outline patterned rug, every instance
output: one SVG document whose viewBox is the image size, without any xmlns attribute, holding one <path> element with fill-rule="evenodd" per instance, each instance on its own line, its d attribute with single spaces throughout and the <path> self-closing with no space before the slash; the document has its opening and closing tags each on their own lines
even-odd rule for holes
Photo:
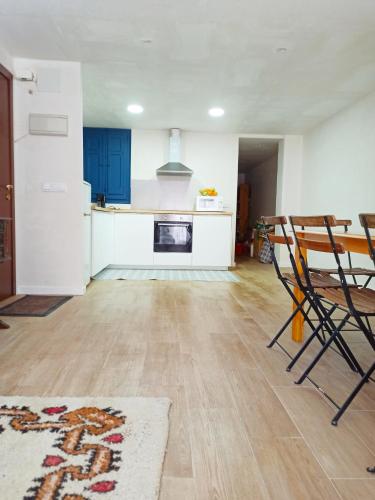
<svg viewBox="0 0 375 500">
<path fill-rule="evenodd" d="M 168 435 L 168 416 L 170 401 L 166 398 L 58 398 L 0 397 L 0 500 L 118 500 L 153 500 L 158 498 L 160 480 Z"/>
<path fill-rule="evenodd" d="M 95 276 L 94 279 L 99 280 L 152 280 L 175 281 L 193 281 L 234 282 L 240 281 L 238 277 L 233 273 L 229 271 L 219 270 L 170 270 L 156 269 L 152 270 L 142 269 L 113 269 L 109 268 L 102 271 Z"/>
</svg>

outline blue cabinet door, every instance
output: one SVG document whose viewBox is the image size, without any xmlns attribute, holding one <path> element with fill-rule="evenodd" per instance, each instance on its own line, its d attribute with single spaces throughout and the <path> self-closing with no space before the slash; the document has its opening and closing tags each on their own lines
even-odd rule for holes
<svg viewBox="0 0 375 500">
<path fill-rule="evenodd" d="M 106 129 L 100 128 L 84 127 L 83 134 L 84 162 L 84 179 L 92 184 L 92 201 L 95 202 L 98 193 L 104 193 L 106 197 L 106 201 L 110 203 L 130 203 L 130 189 L 131 131 L 124 129 Z"/>
<path fill-rule="evenodd" d="M 107 129 L 107 136 L 108 139 L 107 144 L 108 165 L 107 176 L 107 199 L 114 203 L 130 203 L 130 170 L 131 134 L 130 130 L 112 129 Z"/>
</svg>

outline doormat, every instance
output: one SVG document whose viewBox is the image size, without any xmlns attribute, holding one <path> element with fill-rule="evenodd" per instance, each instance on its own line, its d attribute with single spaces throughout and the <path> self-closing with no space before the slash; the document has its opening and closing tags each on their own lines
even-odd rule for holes
<svg viewBox="0 0 375 500">
<path fill-rule="evenodd" d="M 104 498 L 108 500 L 156 500 L 158 496 L 169 427 L 168 416 L 170 400 L 166 398 L 56 398 L 12 397 L 0 396 L 0 472 L 1 500 L 30 499 L 71 499 L 84 500 Z"/>
<path fill-rule="evenodd" d="M 212 270 L 160 270 L 134 269 L 130 270 L 124 269 L 104 269 L 93 278 L 96 280 L 152 280 L 175 281 L 198 281 L 221 282 L 240 282 L 239 278 L 233 273 L 229 271 Z"/>
<path fill-rule="evenodd" d="M 43 317 L 48 315 L 72 298 L 72 296 L 58 296 L 36 295 L 27 295 L 5 306 L 0 309 L 0 316 L 15 316 L 38 317 Z"/>
</svg>

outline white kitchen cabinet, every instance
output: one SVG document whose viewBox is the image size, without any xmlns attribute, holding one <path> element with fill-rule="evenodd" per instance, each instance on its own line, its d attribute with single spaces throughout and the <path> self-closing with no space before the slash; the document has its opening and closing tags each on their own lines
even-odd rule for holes
<svg viewBox="0 0 375 500">
<path fill-rule="evenodd" d="M 114 214 L 110 212 L 102 212 L 93 210 L 91 220 L 92 218 L 92 276 L 94 276 L 104 268 L 113 263 L 114 255 Z"/>
<path fill-rule="evenodd" d="M 231 263 L 232 229 L 231 228 L 231 216 L 221 215 L 193 216 L 193 232 L 192 265 L 203 267 L 229 267 Z"/>
<path fill-rule="evenodd" d="M 132 266 L 153 266 L 153 247 L 154 225 L 154 216 L 151 214 L 137 214 L 133 213 L 127 214 L 119 213 L 114 215 L 115 220 L 114 227 L 114 260 L 113 264 L 117 265 Z"/>
<path fill-rule="evenodd" d="M 176 267 L 180 268 L 182 267 L 187 269 L 191 268 L 192 264 L 192 253 L 182 253 L 178 252 L 174 253 L 162 253 L 156 252 L 158 253 L 154 253 L 154 264 L 156 268 L 158 266 L 168 268 L 172 267 Z"/>
</svg>

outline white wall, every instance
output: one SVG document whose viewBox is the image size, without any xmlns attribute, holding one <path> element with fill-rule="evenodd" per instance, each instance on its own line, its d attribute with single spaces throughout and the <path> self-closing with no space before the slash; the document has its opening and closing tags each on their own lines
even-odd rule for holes
<svg viewBox="0 0 375 500">
<path fill-rule="evenodd" d="M 132 206 L 140 208 L 191 209 L 199 188 L 213 185 L 224 198 L 224 206 L 233 213 L 233 253 L 234 251 L 235 221 L 237 194 L 239 134 L 204 133 L 181 131 L 182 150 L 182 162 L 194 170 L 194 175 L 189 179 L 170 177 L 157 178 L 155 170 L 168 161 L 169 132 L 158 130 L 141 130 L 133 129 L 132 134 Z M 241 137 L 262 138 L 280 138 L 277 175 L 276 213 L 285 214 L 300 213 L 300 189 L 302 166 L 302 152 L 303 142 L 301 136 L 288 135 L 284 136 L 270 136 L 241 134 Z"/>
<path fill-rule="evenodd" d="M 253 226 L 262 215 L 275 215 L 276 205 L 277 175 L 277 169 L 278 155 L 276 155 L 250 169 L 246 176 L 246 181 L 250 186 L 250 222 Z"/>
<path fill-rule="evenodd" d="M 350 107 L 337 114 L 304 136 L 304 148 L 301 196 L 301 209 L 303 214 L 333 214 L 340 218 L 347 218 L 352 219 L 353 223 L 351 230 L 355 232 L 363 232 L 358 220 L 358 213 L 363 212 L 375 212 L 375 92 Z M 367 257 L 356 254 L 352 257 L 357 264 L 363 264 L 372 267 L 371 263 Z M 320 259 L 320 263 L 327 263 L 326 259 Z"/>
<path fill-rule="evenodd" d="M 51 87 L 49 92 L 40 91 L 34 83 L 14 81 L 14 130 L 16 234 L 17 293 L 84 294 L 83 277 L 83 237 L 82 192 L 83 167 L 82 150 L 82 115 L 81 68 L 79 63 L 20 59 L 14 59 L 14 72 L 30 68 L 40 76 L 40 83 Z M 65 137 L 37 136 L 28 134 L 28 113 L 66 114 L 69 118 L 69 135 Z M 42 192 L 42 183 L 52 181 L 64 183 L 68 191 L 61 193 Z"/>
<path fill-rule="evenodd" d="M 303 158 L 303 137 L 299 135 L 286 135 L 279 144 L 277 181 L 276 206 L 276 214 L 286 216 L 301 213 L 301 191 Z M 290 260 L 288 256 L 287 250 L 284 246 L 278 246 L 278 250 L 280 259 L 280 265 L 290 267 Z"/>
<path fill-rule="evenodd" d="M 235 197 L 237 177 L 238 145 L 238 137 L 233 134 L 215 134 L 190 132 L 182 131 L 181 136 L 182 148 L 181 155 L 181 161 L 195 172 L 193 176 L 177 178 L 173 176 L 156 177 L 156 169 L 168 161 L 169 143 L 169 132 L 165 130 L 145 130 L 133 129 L 132 134 L 132 206 L 139 208 L 192 209 L 199 189 L 203 187 L 214 186 L 224 198 L 224 203 L 228 210 L 234 210 L 236 205 Z"/>
<path fill-rule="evenodd" d="M 132 206 L 137 208 L 184 209 L 190 210 L 194 208 L 195 198 L 198 194 L 199 189 L 205 187 L 215 187 L 224 200 L 225 209 L 236 212 L 236 203 L 238 165 L 238 136 L 234 134 L 225 134 L 203 133 L 182 131 L 181 136 L 182 149 L 181 154 L 181 161 L 195 172 L 193 176 L 177 178 L 172 176 L 156 177 L 156 169 L 168 161 L 169 141 L 169 132 L 157 130 L 141 130 L 133 129 L 132 134 Z M 233 213 L 233 236 L 235 231 L 235 213 Z"/>
<path fill-rule="evenodd" d="M 12 72 L 13 68 L 13 63 L 12 59 L 10 55 L 6 50 L 1 47 L 0 48 L 0 64 L 2 64 L 8 71 Z"/>
</svg>

